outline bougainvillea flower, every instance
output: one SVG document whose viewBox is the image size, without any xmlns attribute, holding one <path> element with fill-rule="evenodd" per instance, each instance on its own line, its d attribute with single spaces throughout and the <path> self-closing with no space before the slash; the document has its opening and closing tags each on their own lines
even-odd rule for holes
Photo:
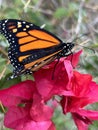
<svg viewBox="0 0 98 130">
<path fill-rule="evenodd" d="M 64 115 L 65 114 L 69 112 L 71 113 L 75 123 L 77 126 L 78 130 L 87 130 L 89 125 L 90 124 L 91 124 L 93 120 L 98 120 L 98 112 L 84 109 L 84 107 L 88 105 L 89 104 L 94 103 L 98 101 L 98 85 L 94 82 L 92 81 L 92 77 L 88 74 L 82 74 L 78 72 L 73 70 L 73 66 L 75 68 L 78 63 L 79 57 L 82 51 L 80 51 L 76 53 L 71 55 L 66 58 L 62 58 L 60 59 L 58 64 L 56 66 L 57 61 L 52 62 L 51 64 L 47 65 L 36 72 L 34 74 L 35 81 L 31 81 L 29 80 L 22 82 L 7 89 L 1 90 L 0 93 L 0 100 L 4 106 L 5 106 L 9 109 L 8 110 L 5 116 L 4 123 L 6 127 L 11 128 L 15 130 L 32 130 L 30 129 L 39 130 L 39 129 L 46 130 L 55 130 L 55 126 L 51 120 L 55 106 L 54 108 L 51 104 L 50 107 L 47 102 L 53 98 L 55 102 L 54 96 L 57 95 L 61 97 L 61 101 L 57 101 L 62 107 Z"/>
<path fill-rule="evenodd" d="M 74 120 L 79 130 L 86 130 L 88 129 L 88 125 L 92 123 L 93 120 L 98 120 L 98 111 L 85 110 L 84 107 L 88 105 L 89 104 L 93 103 L 98 102 L 98 86 L 94 81 L 93 83 L 91 75 L 87 74 L 82 74 L 76 71 L 75 72 L 74 70 L 72 79 L 70 83 L 70 87 L 72 90 L 74 94 L 74 96 L 63 96 L 62 101 L 61 99 L 61 103 L 63 110 L 64 114 L 68 113 L 66 112 L 71 112 Z"/>
<path fill-rule="evenodd" d="M 27 101 L 31 99 L 32 99 L 33 94 L 36 90 L 35 85 L 35 83 L 29 80 L 27 80 L 27 81 L 19 83 L 20 84 L 15 85 L 3 90 L 0 90 L 0 101 L 2 102 L 4 106 L 8 107 L 12 106 L 16 106 L 21 103 L 25 101 L 23 100 L 27 100 Z"/>
<path fill-rule="evenodd" d="M 44 130 L 55 130 L 55 127 L 52 121 L 50 120 L 37 121 L 33 120 L 33 116 L 29 113 L 31 107 L 29 106 L 30 107 L 25 106 L 27 107 L 10 107 L 10 108 L 7 113 L 5 117 L 5 118 L 4 122 L 6 127 L 11 128 L 15 130 L 34 130 L 32 129 L 37 130 L 41 129 Z M 41 116 L 43 114 L 42 112 Z"/>
<path fill-rule="evenodd" d="M 38 71 L 34 73 L 34 77 L 36 82 L 37 89 L 42 96 L 48 98 L 52 96 L 53 95 L 58 95 L 62 94 L 69 95 L 69 96 L 74 94 L 71 91 L 71 90 L 68 91 L 69 88 L 68 87 L 71 79 L 73 75 L 73 66 L 76 66 L 78 62 L 79 58 L 80 55 L 82 51 L 80 51 L 76 53 L 67 57 L 68 58 L 61 58 L 59 62 L 55 68 L 54 69 L 54 67 L 57 62 L 58 61 L 55 61 L 49 65 L 48 65 L 44 67 Z M 53 74 L 54 76 L 52 80 L 52 78 Z M 54 70 L 55 69 L 55 72 Z"/>
<path fill-rule="evenodd" d="M 6 127 L 11 128 L 15 130 L 30 130 L 32 129 L 37 130 L 41 129 L 46 130 L 55 130 L 55 127 L 51 120 L 52 115 L 53 113 L 53 109 L 46 105 L 45 104 L 44 100 L 42 99 L 40 94 L 37 92 L 35 82 L 28 80 L 27 80 L 11 87 L 0 91 L 0 100 L 4 106 L 5 106 L 9 109 L 8 110 L 5 116 L 4 123 Z"/>
</svg>

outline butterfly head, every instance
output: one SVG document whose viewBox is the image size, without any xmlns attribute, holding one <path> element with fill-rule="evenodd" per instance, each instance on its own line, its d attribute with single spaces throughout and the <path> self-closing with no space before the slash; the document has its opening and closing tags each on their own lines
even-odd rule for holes
<svg viewBox="0 0 98 130">
<path fill-rule="evenodd" d="M 74 43 L 69 42 L 65 44 L 67 45 L 66 46 L 69 51 L 74 47 Z"/>
<path fill-rule="evenodd" d="M 69 55 L 72 54 L 72 51 L 71 51 L 74 46 L 74 43 L 69 42 L 67 43 L 63 43 L 63 48 L 61 53 L 59 53 L 60 55 L 60 57 L 64 57 Z"/>
<path fill-rule="evenodd" d="M 63 46 L 63 50 L 66 50 L 66 54 L 67 53 L 72 50 L 73 46 L 74 48 L 74 43 L 68 42 L 69 43 L 64 43 Z"/>
</svg>

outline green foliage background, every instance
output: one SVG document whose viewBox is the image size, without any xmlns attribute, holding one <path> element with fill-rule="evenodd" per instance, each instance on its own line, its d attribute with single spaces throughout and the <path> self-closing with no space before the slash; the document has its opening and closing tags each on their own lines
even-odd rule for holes
<svg viewBox="0 0 98 130">
<path fill-rule="evenodd" d="M 51 32 L 55 34 L 65 41 L 71 41 L 76 37 L 80 36 L 82 34 L 88 33 L 88 35 L 85 35 L 74 41 L 76 45 L 74 51 L 81 49 L 81 45 L 80 47 L 79 44 L 82 44 L 83 48 L 82 47 L 83 51 L 77 70 L 83 73 L 88 73 L 92 74 L 94 80 L 98 83 L 98 1 L 96 0 L 44 0 L 0 0 L 0 19 L 9 18 L 20 19 L 28 21 L 40 26 L 44 24 L 46 25 L 45 28 L 46 29 Z M 25 77 L 19 77 L 19 78 L 8 81 L 6 81 L 6 80 L 12 72 L 12 67 L 9 63 L 9 61 L 7 55 L 7 50 L 9 45 L 6 40 L 1 34 L 0 37 L 0 89 L 2 89 L 8 87 L 21 81 L 25 79 Z M 58 130 L 76 130 L 76 128 L 71 118 L 70 114 L 66 116 L 63 115 L 60 108 L 58 108 L 55 113 L 53 119 L 56 125 L 57 129 Z M 7 130 L 2 124 L 3 120 L 3 116 L 1 111 L 0 117 L 0 121 L 1 121 L 0 125 L 0 129 Z M 98 126 L 97 120 L 89 129 L 92 130 L 97 130 Z M 92 106 L 90 106 L 90 108 L 95 109 L 98 107 L 97 103 L 96 105 Z M 91 48 L 92 49 L 87 49 L 87 48 Z"/>
</svg>

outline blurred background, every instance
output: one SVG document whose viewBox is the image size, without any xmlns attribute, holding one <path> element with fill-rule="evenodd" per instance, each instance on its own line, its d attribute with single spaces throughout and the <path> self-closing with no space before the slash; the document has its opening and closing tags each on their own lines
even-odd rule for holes
<svg viewBox="0 0 98 130">
<path fill-rule="evenodd" d="M 77 70 L 83 73 L 88 73 L 92 75 L 93 76 L 93 80 L 97 82 L 98 84 L 98 0 L 46 0 L 0 0 L 0 21 L 1 19 L 10 18 L 19 19 L 34 23 L 35 24 L 40 26 L 45 24 L 45 29 L 51 32 L 56 35 L 61 39 L 66 42 L 69 42 L 74 41 L 75 45 L 74 52 L 80 49 L 82 49 L 83 50 Z M 0 89 L 2 89 L 8 87 L 21 81 L 26 77 L 23 77 L 11 80 L 6 82 L 7 77 L 12 73 L 12 67 L 9 63 L 8 57 L 7 54 L 7 50 L 9 45 L 5 38 L 1 35 L 0 36 Z M 70 114 L 64 116 L 60 108 L 57 108 L 54 115 L 53 120 L 55 122 L 57 130 L 76 130 L 76 127 L 73 122 L 71 118 Z M 0 111 L 1 111 L 0 118 L 0 130 L 9 130 L 3 126 L 3 114 L 1 108 Z M 98 129 L 98 125 L 97 121 L 91 126 L 90 126 L 89 130 L 96 130 Z M 98 108 L 97 104 L 92 105 L 94 106 L 89 106 L 89 108 L 94 109 L 94 110 Z"/>
</svg>

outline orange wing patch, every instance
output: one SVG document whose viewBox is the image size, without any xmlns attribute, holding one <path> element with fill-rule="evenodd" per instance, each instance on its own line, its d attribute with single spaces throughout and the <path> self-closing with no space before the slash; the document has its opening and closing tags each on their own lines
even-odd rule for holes
<svg viewBox="0 0 98 130">
<path fill-rule="evenodd" d="M 26 56 L 21 56 L 18 58 L 19 62 L 20 62 L 24 61 L 22 60 L 28 57 L 30 55 L 24 55 Z"/>
<path fill-rule="evenodd" d="M 60 44 L 60 41 L 49 34 L 40 30 L 33 30 L 29 31 L 29 34 L 36 37 L 40 39 L 43 39 L 47 41 L 51 41 L 51 42 L 56 44 Z"/>
<path fill-rule="evenodd" d="M 13 25 L 8 27 L 9 29 L 13 29 L 17 27 Z"/>
<path fill-rule="evenodd" d="M 35 40 L 37 39 L 31 36 L 27 36 L 27 37 L 20 38 L 19 40 L 19 44 L 22 44 L 27 43 Z M 26 44 L 27 48 L 29 47 L 27 46 Z M 30 44 L 31 43 L 29 43 L 29 44 Z"/>
<path fill-rule="evenodd" d="M 18 37 L 22 37 L 27 36 L 29 35 L 25 32 L 19 32 L 15 35 Z"/>
<path fill-rule="evenodd" d="M 54 46 L 55 44 L 48 41 L 39 40 L 35 40 L 37 41 L 30 42 L 21 46 L 20 47 L 20 51 L 22 52 L 31 50 L 38 49 L 46 48 Z"/>
<path fill-rule="evenodd" d="M 62 50 L 59 51 L 54 53 L 48 56 L 46 56 L 37 60 L 34 61 L 23 66 L 25 66 L 25 70 L 26 69 L 30 68 L 36 64 L 39 64 L 45 60 L 46 60 L 54 56 Z"/>
<path fill-rule="evenodd" d="M 20 37 L 19 42 L 20 46 L 21 44 L 20 48 L 20 52 L 23 52 L 31 50 L 38 49 L 46 48 L 58 45 L 59 43 L 60 45 L 60 41 L 58 39 L 51 35 L 46 32 L 44 32 L 40 30 L 32 30 L 27 32 L 30 34 L 28 34 L 25 32 L 16 33 L 18 34 L 15 36 Z"/>
</svg>

